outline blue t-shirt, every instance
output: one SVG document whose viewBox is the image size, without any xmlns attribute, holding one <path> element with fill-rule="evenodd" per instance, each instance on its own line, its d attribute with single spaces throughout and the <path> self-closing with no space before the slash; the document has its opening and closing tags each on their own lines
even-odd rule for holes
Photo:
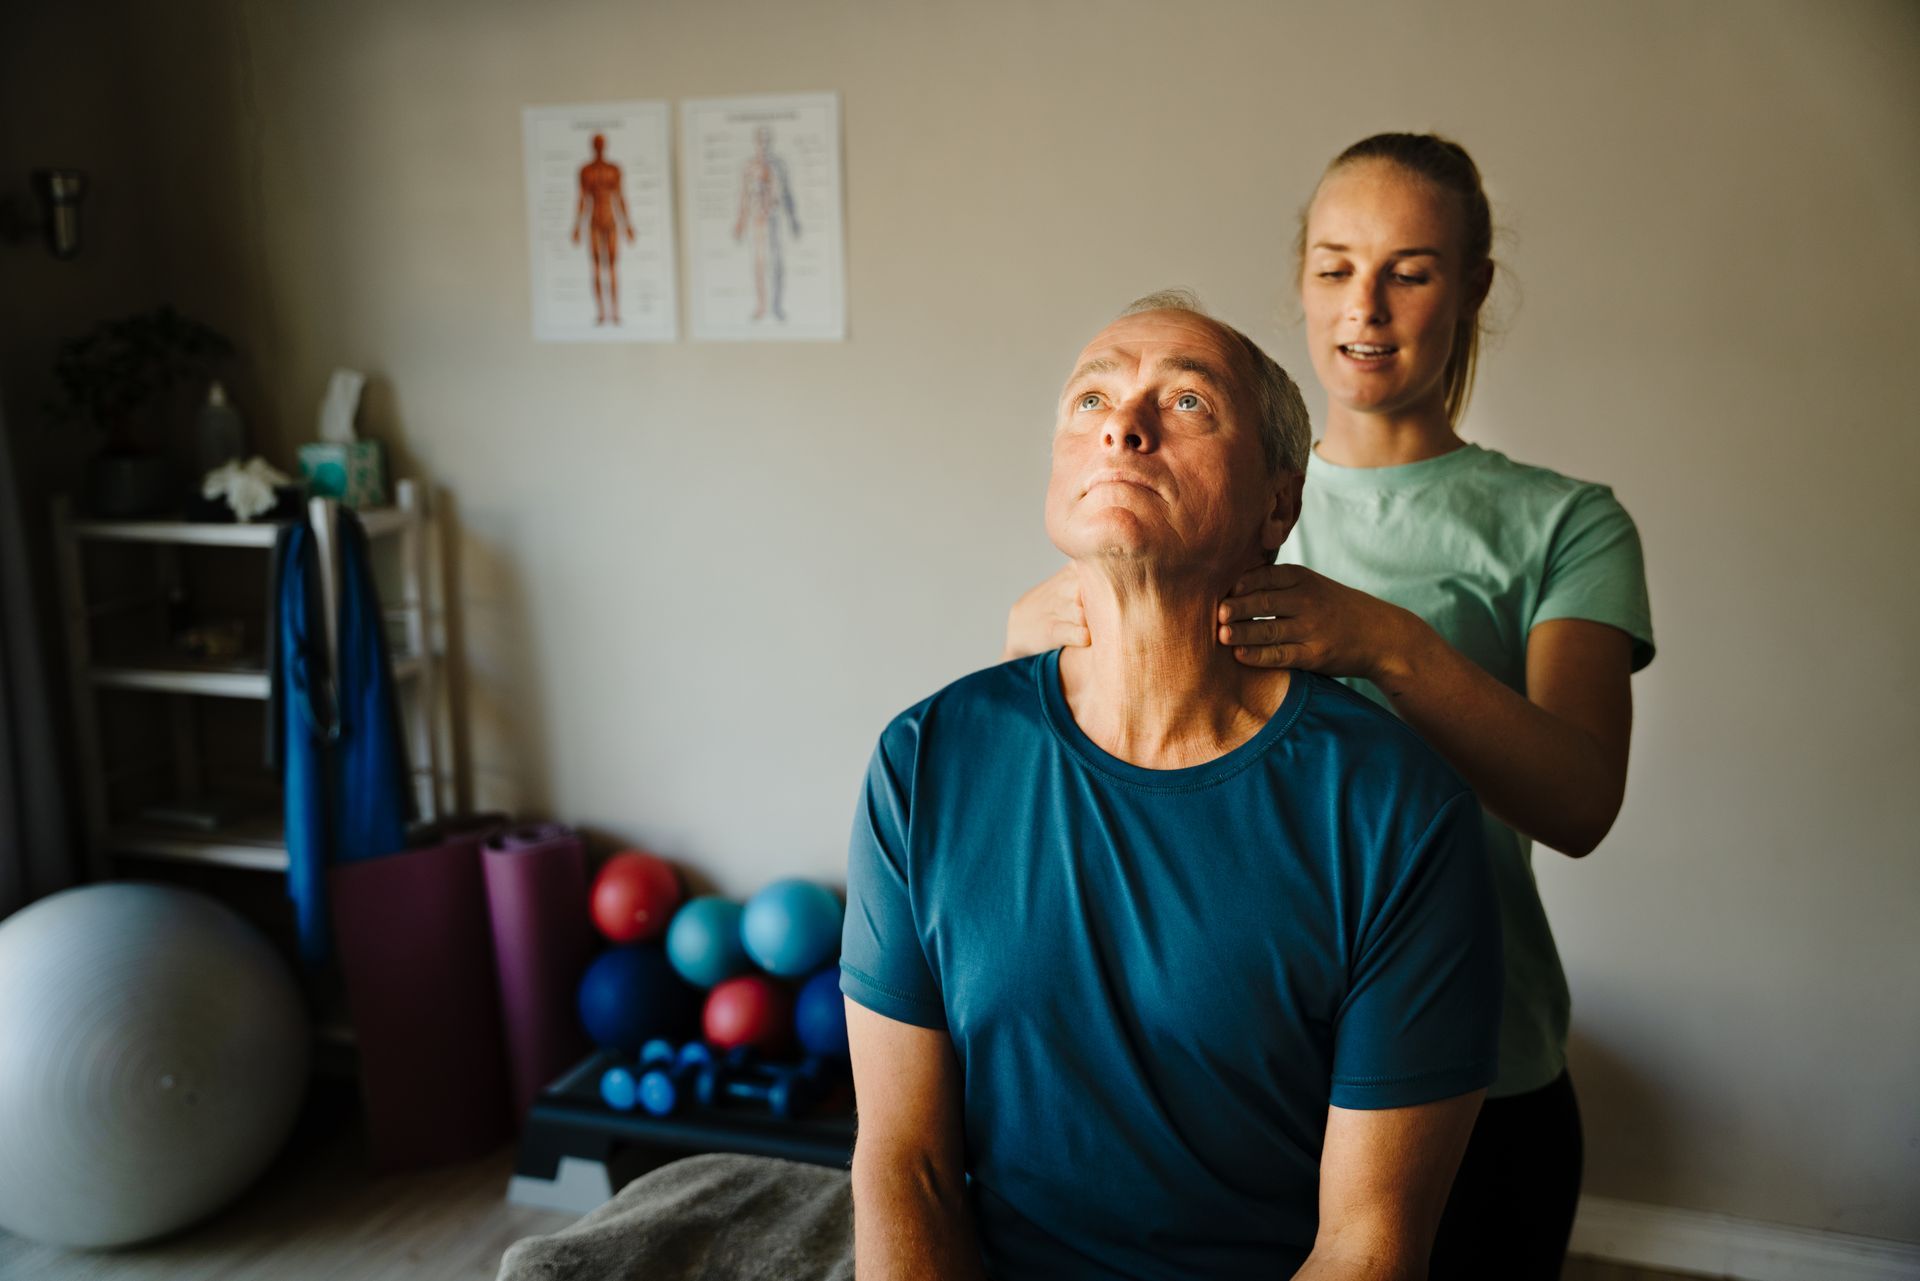
<svg viewBox="0 0 1920 1281">
<path fill-rule="evenodd" d="M 852 834 L 841 988 L 850 998 L 885 1017 L 949 1032 L 962 1069 L 968 1170 L 984 1258 L 998 1278 L 1285 1276 L 1312 1248 L 1327 1105 L 1367 1110 L 1427 1103 L 1480 1089 L 1494 1079 L 1501 998 L 1500 930 L 1481 841 L 1479 806 L 1461 780 L 1403 723 L 1334 681 L 1297 671 L 1269 724 L 1239 748 L 1203 765 L 1171 770 L 1140 769 L 1103 752 L 1077 727 L 1063 698 L 1056 652 L 999 665 L 963 679 L 897 717 L 879 739 Z"/>
</svg>

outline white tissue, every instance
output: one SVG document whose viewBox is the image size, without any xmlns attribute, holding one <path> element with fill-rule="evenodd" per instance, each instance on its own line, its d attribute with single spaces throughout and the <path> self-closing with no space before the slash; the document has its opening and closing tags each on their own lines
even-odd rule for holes
<svg viewBox="0 0 1920 1281">
<path fill-rule="evenodd" d="M 344 444 L 352 443 L 356 438 L 354 426 L 359 398 L 365 382 L 365 376 L 353 370 L 339 369 L 333 372 L 319 409 L 318 420 L 319 439 L 325 442 Z"/>
<path fill-rule="evenodd" d="M 267 463 L 263 458 L 257 456 L 243 463 L 236 461 L 227 463 L 207 473 L 202 483 L 202 496 L 207 499 L 225 499 L 240 521 L 245 522 L 273 509 L 277 501 L 275 487 L 292 484 L 291 479 Z"/>
</svg>

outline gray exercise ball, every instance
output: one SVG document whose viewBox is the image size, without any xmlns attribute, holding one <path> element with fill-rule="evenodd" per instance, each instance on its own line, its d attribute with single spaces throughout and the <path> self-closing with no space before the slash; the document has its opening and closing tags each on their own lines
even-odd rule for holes
<svg viewBox="0 0 1920 1281">
<path fill-rule="evenodd" d="M 109 1247 L 146 1240 L 186 1226 L 224 1206 L 262 1173 L 290 1134 L 305 1094 L 311 1045 L 302 996 L 285 963 L 261 935 L 232 911 L 202 894 L 152 884 L 110 883 L 69 890 L 46 898 L 0 922 L 0 1228 L 43 1242 L 74 1247 Z"/>
</svg>

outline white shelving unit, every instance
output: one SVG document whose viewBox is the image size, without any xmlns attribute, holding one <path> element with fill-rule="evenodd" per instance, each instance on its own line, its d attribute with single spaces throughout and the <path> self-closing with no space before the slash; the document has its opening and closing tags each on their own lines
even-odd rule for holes
<svg viewBox="0 0 1920 1281">
<path fill-rule="evenodd" d="M 139 691 L 170 696 L 173 731 L 170 764 L 180 780 L 198 776 L 200 764 L 189 698 L 268 700 L 272 682 L 263 660 L 203 662 L 168 653 L 95 663 L 95 637 L 121 614 L 160 607 L 181 576 L 180 549 L 206 547 L 274 549 L 279 530 L 275 524 L 227 524 L 164 520 L 75 519 L 64 499 L 56 500 L 54 517 L 78 745 L 81 758 L 91 868 L 96 879 L 109 878 L 123 859 L 154 859 L 284 873 L 289 860 L 278 816 L 245 818 L 211 830 L 127 820 L 112 803 L 112 784 L 102 750 L 99 694 L 103 691 Z M 405 480 L 396 486 L 396 506 L 357 512 L 370 540 L 399 539 L 400 600 L 383 605 L 385 618 L 400 634 L 392 647 L 394 674 L 399 683 L 420 818 L 442 817 L 448 788 L 439 752 L 440 688 L 428 572 L 425 504 L 419 486 Z M 146 544 L 159 550 L 159 591 L 95 603 L 89 596 L 83 548 L 93 542 Z M 336 646 L 338 576 L 335 537 L 339 508 L 331 499 L 313 499 L 306 512 L 321 547 L 321 587 L 330 653 Z"/>
</svg>

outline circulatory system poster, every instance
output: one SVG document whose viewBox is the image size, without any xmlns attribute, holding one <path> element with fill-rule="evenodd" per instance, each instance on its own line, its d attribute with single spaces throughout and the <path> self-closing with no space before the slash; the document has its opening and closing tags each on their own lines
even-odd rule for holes
<svg viewBox="0 0 1920 1281">
<path fill-rule="evenodd" d="M 846 322 L 839 101 L 836 93 L 815 93 L 682 101 L 681 165 L 688 253 L 691 333 L 695 339 L 748 340 L 845 340 Z"/>
</svg>

